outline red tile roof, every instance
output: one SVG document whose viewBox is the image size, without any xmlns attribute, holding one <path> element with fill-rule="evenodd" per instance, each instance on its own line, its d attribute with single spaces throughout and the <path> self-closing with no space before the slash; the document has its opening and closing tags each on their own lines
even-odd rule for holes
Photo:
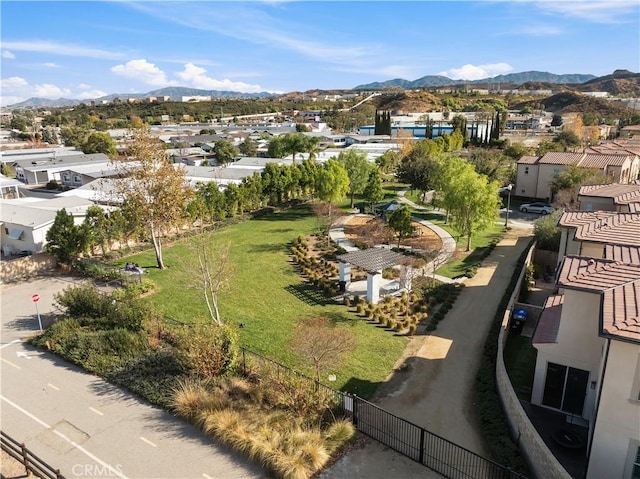
<svg viewBox="0 0 640 479">
<path fill-rule="evenodd" d="M 538 160 L 538 164 L 547 164 L 570 165 L 577 165 L 583 157 L 585 155 L 582 153 L 575 153 L 553 152 L 548 152 Z"/>
<path fill-rule="evenodd" d="M 532 340 L 533 344 L 557 343 L 557 337 L 559 329 L 562 310 L 562 306 L 564 301 L 564 295 L 554 295 L 548 297 L 544 307 L 545 308 L 538 321 Z"/>
<path fill-rule="evenodd" d="M 574 289 L 598 293 L 602 293 L 601 329 L 600 334 L 622 340 L 640 343 L 640 264 L 631 264 L 605 259 L 598 259 L 573 256 L 567 256 L 562 265 L 558 279 L 558 286 L 568 289 Z"/>
<path fill-rule="evenodd" d="M 597 168 L 601 169 L 610 166 L 621 166 L 629 159 L 629 155 L 609 154 L 585 154 L 583 158 L 579 161 L 578 166 L 586 168 Z"/>
<path fill-rule="evenodd" d="M 520 158 L 517 163 L 520 164 L 536 164 L 538 161 L 540 157 L 536 156 L 531 156 L 527 155 Z"/>
<path fill-rule="evenodd" d="M 632 185 L 613 183 L 613 184 L 581 186 L 578 194 L 581 196 L 587 196 L 607 198 L 611 198 L 615 204 L 626 204 L 640 201 L 640 185 Z"/>
<path fill-rule="evenodd" d="M 575 211 L 569 211 L 563 213 L 558 223 L 561 226 L 575 228 L 575 238 L 580 241 L 585 241 L 601 243 L 611 243 L 629 245 L 636 245 L 640 246 L 640 213 L 622 213 L 597 211 L 593 212 Z"/>
<path fill-rule="evenodd" d="M 604 258 L 625 263 L 640 264 L 640 246 L 635 246 L 612 244 L 606 244 L 604 251 Z"/>
</svg>

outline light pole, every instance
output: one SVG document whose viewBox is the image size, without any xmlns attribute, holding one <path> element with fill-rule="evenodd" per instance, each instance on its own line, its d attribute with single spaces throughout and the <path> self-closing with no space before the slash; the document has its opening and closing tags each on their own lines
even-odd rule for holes
<svg viewBox="0 0 640 479">
<path fill-rule="evenodd" d="M 508 191 L 508 201 L 506 211 L 505 226 L 505 230 L 508 226 L 509 213 L 510 205 L 510 201 L 511 193 L 513 186 L 514 185 L 510 184 L 506 187 Z"/>
</svg>

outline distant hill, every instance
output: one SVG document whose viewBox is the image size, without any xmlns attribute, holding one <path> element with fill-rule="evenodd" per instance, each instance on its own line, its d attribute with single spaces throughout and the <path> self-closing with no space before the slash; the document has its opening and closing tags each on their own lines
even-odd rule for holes
<svg viewBox="0 0 640 479">
<path fill-rule="evenodd" d="M 619 95 L 628 96 L 640 96 L 640 73 L 634 73 L 627 70 L 615 70 L 613 74 L 600 77 L 588 81 L 577 87 L 581 91 L 586 92 L 605 91 L 615 96 Z"/>
<path fill-rule="evenodd" d="M 546 72 L 534 71 L 526 71 L 528 72 L 514 73 L 486 78 L 474 81 L 454 80 L 444 76 L 437 75 L 425 76 L 413 81 L 401 79 L 396 79 L 383 82 L 376 82 L 357 86 L 353 89 L 382 89 L 396 87 L 401 87 L 406 89 L 417 88 L 440 87 L 452 85 L 469 84 L 485 84 L 510 83 L 519 84 L 527 82 L 540 82 L 558 84 L 570 84 L 583 83 L 596 78 L 593 74 L 564 74 L 560 75 Z"/>
<path fill-rule="evenodd" d="M 509 107 L 516 110 L 522 109 L 528 106 L 534 108 L 542 102 L 545 111 L 557 113 L 592 113 L 603 117 L 610 114 L 617 115 L 633 112 L 632 110 L 619 101 L 611 101 L 606 99 L 591 97 L 586 95 L 581 92 L 569 91 L 565 91 L 540 100 L 536 99 L 512 105 Z"/>
<path fill-rule="evenodd" d="M 93 99 L 93 100 L 98 101 L 106 100 L 110 101 L 116 98 L 123 100 L 131 98 L 144 98 L 154 96 L 169 96 L 172 101 L 180 101 L 183 96 L 210 96 L 213 98 L 262 98 L 274 95 L 268 92 L 250 93 L 246 93 L 229 91 L 205 90 L 182 87 L 167 87 L 144 93 L 116 93 Z M 56 99 L 34 98 L 30 98 L 25 101 L 7 106 L 10 108 L 24 108 L 57 107 L 74 106 L 83 103 L 87 103 L 92 100 L 82 100 L 62 98 Z"/>
</svg>

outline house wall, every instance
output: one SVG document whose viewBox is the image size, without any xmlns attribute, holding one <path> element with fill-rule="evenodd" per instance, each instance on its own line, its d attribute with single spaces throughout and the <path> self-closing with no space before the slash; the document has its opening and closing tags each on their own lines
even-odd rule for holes
<svg viewBox="0 0 640 479">
<path fill-rule="evenodd" d="M 578 197 L 579 205 L 579 210 L 584 211 L 616 211 L 617 207 L 614 203 L 612 198 L 607 198 L 591 196 L 581 195 Z"/>
<path fill-rule="evenodd" d="M 555 175 L 567 169 L 567 165 L 549 164 L 539 164 L 539 170 L 535 198 L 546 199 L 551 198 L 551 191 L 550 184 Z"/>
<path fill-rule="evenodd" d="M 513 194 L 517 196 L 530 197 L 535 197 L 537 189 L 538 173 L 539 167 L 537 165 L 517 164 L 517 170 L 516 185 Z"/>
<path fill-rule="evenodd" d="M 605 245 L 603 243 L 599 243 L 581 242 L 580 246 L 581 256 L 584 256 L 592 258 L 603 258 Z"/>
<path fill-rule="evenodd" d="M 640 402 L 639 398 L 640 378 L 640 345 L 613 340 L 611 340 L 598 410 L 597 421 L 595 425 L 586 479 L 596 479 L 604 477 L 617 477 L 627 479 L 631 477 L 631 468 L 640 440 Z"/>
<path fill-rule="evenodd" d="M 42 252 L 46 241 L 46 233 L 52 224 L 50 224 L 45 227 L 34 230 L 33 229 L 22 225 L 9 223 L 5 222 L 0 229 L 0 243 L 2 247 L 3 254 L 7 254 L 12 251 L 14 252 L 27 251 L 34 253 L 38 253 Z M 7 232 L 12 229 L 18 229 L 24 231 L 21 239 L 10 238 Z"/>
<path fill-rule="evenodd" d="M 596 381 L 601 361 L 601 354 L 605 339 L 598 337 L 601 295 L 571 290 L 564 290 L 565 295 L 557 342 L 550 344 L 533 344 L 538 351 L 531 402 L 537 405 L 545 407 L 542 403 L 548 362 L 551 362 L 583 370 L 589 371 L 589 382 Z M 592 416 L 596 393 L 595 389 L 587 388 L 583 412 L 583 417 L 589 420 Z"/>
</svg>

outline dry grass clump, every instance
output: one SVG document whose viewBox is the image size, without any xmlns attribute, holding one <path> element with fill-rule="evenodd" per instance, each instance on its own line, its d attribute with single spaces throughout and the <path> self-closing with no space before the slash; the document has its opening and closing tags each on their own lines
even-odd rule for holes
<svg viewBox="0 0 640 479">
<path fill-rule="evenodd" d="M 281 407 L 284 402 L 277 392 L 282 392 L 283 384 L 278 384 L 276 392 L 263 384 L 250 382 L 241 378 L 217 378 L 206 383 L 191 381 L 184 382 L 176 389 L 174 397 L 174 409 L 178 415 L 197 425 L 207 434 L 232 447 L 273 472 L 276 477 L 291 479 L 306 479 L 324 467 L 332 454 L 352 438 L 355 432 L 353 425 L 347 420 L 330 421 L 320 420 L 321 414 L 304 415 Z"/>
</svg>

